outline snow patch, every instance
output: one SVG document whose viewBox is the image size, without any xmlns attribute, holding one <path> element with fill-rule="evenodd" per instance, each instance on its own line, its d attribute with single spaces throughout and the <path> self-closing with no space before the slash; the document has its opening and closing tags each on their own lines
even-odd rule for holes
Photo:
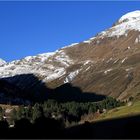
<svg viewBox="0 0 140 140">
<path fill-rule="evenodd" d="M 83 43 L 90 43 L 97 37 L 93 37 L 87 40 L 83 41 Z"/>
<path fill-rule="evenodd" d="M 125 33 L 125 37 L 129 36 L 127 35 L 129 34 Z"/>
<path fill-rule="evenodd" d="M 117 39 L 119 39 L 120 35 L 117 35 Z"/>
<path fill-rule="evenodd" d="M 101 42 L 98 40 L 97 39 L 96 44 L 99 44 Z"/>
<path fill-rule="evenodd" d="M 131 49 L 130 45 L 129 47 L 128 45 L 127 49 Z"/>
<path fill-rule="evenodd" d="M 128 58 L 126 57 L 121 61 L 121 63 L 125 63 L 123 62 Z"/>
<path fill-rule="evenodd" d="M 120 60 L 118 59 L 114 61 L 114 64 L 118 62 Z"/>
<path fill-rule="evenodd" d="M 111 61 L 112 61 L 113 58 L 111 57 L 110 59 L 105 62 L 108 63 Z"/>
<path fill-rule="evenodd" d="M 61 47 L 64 48 L 72 47 L 79 44 L 80 43 L 78 43 L 73 43 L 67 46 Z"/>
<path fill-rule="evenodd" d="M 73 61 L 68 57 L 70 56 L 66 55 L 66 54 L 62 49 L 61 52 L 60 50 L 58 54 L 60 54 L 56 56 L 55 59 L 58 63 L 59 62 L 64 65 L 68 67 L 69 65 L 73 63 Z"/>
<path fill-rule="evenodd" d="M 127 72 L 133 69 L 132 67 L 130 68 L 125 69 Z"/>
<path fill-rule="evenodd" d="M 87 67 L 85 71 L 88 71 L 90 69 L 90 65 L 88 68 Z"/>
<path fill-rule="evenodd" d="M 104 70 L 104 74 L 106 74 L 111 71 L 113 70 L 111 69 L 109 69 L 105 71 Z"/>
<path fill-rule="evenodd" d="M 45 81 L 49 82 L 62 76 L 66 73 L 65 69 L 63 68 L 58 68 L 60 69 L 56 69 L 53 73 L 50 73 L 47 77 L 47 74 L 45 79 L 43 79 L 43 82 L 47 82 Z"/>
<path fill-rule="evenodd" d="M 87 41 L 83 41 L 83 43 L 91 43 L 91 40 L 85 40 Z"/>
<path fill-rule="evenodd" d="M 135 44 L 140 43 L 140 34 L 135 40 Z"/>
<path fill-rule="evenodd" d="M 85 61 L 83 65 L 86 65 L 93 62 L 90 60 L 86 60 L 88 61 Z"/>
<path fill-rule="evenodd" d="M 70 73 L 69 74 L 69 75 L 65 78 L 64 83 L 72 82 L 71 81 L 79 74 L 80 70 L 75 70 L 77 71 L 74 71 Z"/>
</svg>

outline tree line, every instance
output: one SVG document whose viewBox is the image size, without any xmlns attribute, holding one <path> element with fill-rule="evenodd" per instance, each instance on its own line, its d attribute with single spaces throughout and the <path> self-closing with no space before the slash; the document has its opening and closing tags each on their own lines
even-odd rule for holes
<svg viewBox="0 0 140 140">
<path fill-rule="evenodd" d="M 73 102 L 60 103 L 55 100 L 48 100 L 43 103 L 35 103 L 32 107 L 31 105 L 25 106 L 21 105 L 17 108 L 12 109 L 8 116 L 8 120 L 9 124 L 14 124 L 16 120 L 24 119 L 24 118 L 29 120 L 32 123 L 34 123 L 37 118 L 44 117 L 49 118 L 53 118 L 57 120 L 62 120 L 66 126 L 68 126 L 72 123 L 76 123 L 80 121 L 82 116 L 85 115 L 92 113 L 97 113 L 95 112 L 103 113 L 105 109 L 106 110 L 107 110 L 124 105 L 124 102 L 122 102 L 111 97 L 107 97 L 103 100 L 98 102 L 84 102 L 86 103 L 71 101 Z M 5 110 L 0 107 L 0 120 L 3 120 L 3 118 Z"/>
</svg>

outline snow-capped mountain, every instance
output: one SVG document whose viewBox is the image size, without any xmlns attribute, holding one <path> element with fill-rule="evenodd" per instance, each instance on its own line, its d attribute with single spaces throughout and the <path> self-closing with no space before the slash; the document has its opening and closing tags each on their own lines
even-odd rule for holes
<svg viewBox="0 0 140 140">
<path fill-rule="evenodd" d="M 5 64 L 6 64 L 6 60 L 5 62 L 4 60 L 0 58 L 0 66 L 1 66 Z"/>
<path fill-rule="evenodd" d="M 13 61 L 9 63 L 6 63 L 0 67 L 0 77 L 5 78 L 17 86 L 26 88 L 32 85 L 28 84 L 29 78 L 22 79 L 14 78 L 13 76 L 17 75 L 26 74 L 33 74 L 36 76 L 50 88 L 54 88 L 68 82 L 74 85 L 80 87 L 84 91 L 90 92 L 94 92 L 98 94 L 109 95 L 115 97 L 119 99 L 125 99 L 131 96 L 136 96 L 139 94 L 140 84 L 140 71 L 139 73 L 140 64 L 140 11 L 136 11 L 125 14 L 121 17 L 112 27 L 100 33 L 96 36 L 82 42 L 73 44 L 51 53 L 46 53 L 35 56 L 29 56 L 24 58 L 20 60 Z M 13 77 L 12 81 L 10 77 Z"/>
<path fill-rule="evenodd" d="M 102 36 L 107 36 L 111 37 L 116 36 L 127 35 L 127 33 L 131 30 L 133 30 L 140 31 L 140 11 L 133 11 L 135 12 L 131 12 L 126 14 L 121 17 L 115 25 L 116 26 L 114 26 L 108 30 L 101 33 Z"/>
</svg>

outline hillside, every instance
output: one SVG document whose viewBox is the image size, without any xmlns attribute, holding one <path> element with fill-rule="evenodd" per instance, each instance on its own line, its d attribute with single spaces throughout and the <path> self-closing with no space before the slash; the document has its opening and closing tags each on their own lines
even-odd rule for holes
<svg viewBox="0 0 140 140">
<path fill-rule="evenodd" d="M 127 105 L 112 109 L 112 110 L 107 111 L 107 112 L 102 114 L 95 120 L 92 121 L 96 121 L 99 122 L 97 121 L 108 120 L 118 118 L 129 117 L 127 116 L 131 117 L 129 116 L 133 117 L 132 116 L 140 115 L 140 101 L 136 101 L 138 102 L 132 102 L 132 104 L 129 102 Z"/>
<path fill-rule="evenodd" d="M 9 82 L 16 86 L 20 89 L 25 90 L 28 92 L 33 92 L 37 95 L 41 96 L 39 92 L 40 89 L 37 82 L 45 84 L 43 85 L 48 87 L 46 88 L 54 89 L 66 83 L 70 83 L 74 86 L 78 87 L 84 92 L 95 93 L 101 95 L 107 96 L 111 96 L 121 100 L 125 100 L 132 96 L 138 96 L 140 89 L 140 72 L 139 74 L 140 64 L 140 11 L 134 11 L 122 16 L 118 21 L 114 23 L 112 27 L 83 42 L 73 44 L 62 48 L 54 52 L 48 53 L 40 54 L 36 56 L 29 56 L 24 58 L 20 60 L 13 61 L 0 66 L 0 78 Z M 32 78 L 32 76 L 17 76 L 20 75 L 26 75 L 33 75 L 38 79 L 37 81 Z M 44 92 L 44 89 L 40 90 Z"/>
</svg>

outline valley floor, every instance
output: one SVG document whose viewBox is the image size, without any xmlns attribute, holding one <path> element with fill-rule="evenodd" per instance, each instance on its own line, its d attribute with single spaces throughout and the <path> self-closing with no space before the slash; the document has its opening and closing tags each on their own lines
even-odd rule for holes
<svg viewBox="0 0 140 140">
<path fill-rule="evenodd" d="M 25 122 L 23 123 L 19 122 L 22 124 L 22 128 L 19 124 L 16 128 L 5 129 L 1 128 L 1 132 L 3 132 L 2 138 L 21 138 L 21 136 L 25 138 L 73 138 L 123 138 L 140 138 L 139 132 L 140 124 L 140 101 L 131 101 L 133 102 L 129 102 L 124 106 L 118 107 L 101 114 L 95 119 L 85 123 L 62 129 L 56 127 L 59 125 L 55 122 L 50 123 L 51 119 L 42 119 L 42 123 L 38 122 L 34 125 L 29 125 L 26 121 L 28 127 L 24 127 Z M 8 132 L 9 135 L 4 136 L 4 132 Z M 26 132 L 24 136 L 22 135 L 23 131 Z M 14 134 L 18 134 L 16 133 L 20 134 L 19 136 Z M 33 132 L 31 130 L 32 128 Z"/>
</svg>

